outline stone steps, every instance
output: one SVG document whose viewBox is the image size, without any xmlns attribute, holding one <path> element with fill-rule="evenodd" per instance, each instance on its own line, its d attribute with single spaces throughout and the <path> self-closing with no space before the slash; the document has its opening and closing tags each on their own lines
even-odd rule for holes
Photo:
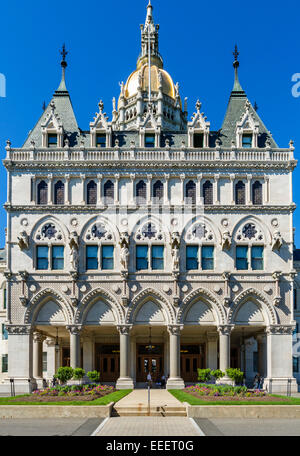
<svg viewBox="0 0 300 456">
<path fill-rule="evenodd" d="M 183 406 L 150 406 L 150 414 L 148 407 L 144 405 L 129 406 L 125 406 L 121 407 L 116 405 L 112 411 L 112 417 L 121 416 L 162 416 L 160 417 L 169 416 L 167 417 L 173 416 L 177 416 L 186 417 L 187 415 L 186 408 Z"/>
</svg>

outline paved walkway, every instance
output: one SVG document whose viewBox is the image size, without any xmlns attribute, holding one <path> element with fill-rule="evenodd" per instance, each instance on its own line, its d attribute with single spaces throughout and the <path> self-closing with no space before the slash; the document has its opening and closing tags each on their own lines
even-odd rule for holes
<svg viewBox="0 0 300 456">
<path fill-rule="evenodd" d="M 150 389 L 150 400 L 151 406 L 182 406 L 182 403 L 166 390 L 164 389 Z M 119 401 L 116 405 L 118 407 L 148 406 L 148 389 L 136 389 Z"/>
<path fill-rule="evenodd" d="M 135 417 L 117 417 L 109 418 L 104 425 L 96 435 L 97 436 L 156 436 L 196 436 L 203 435 L 197 427 L 189 418 L 181 417 L 153 417 L 137 416 Z"/>
</svg>

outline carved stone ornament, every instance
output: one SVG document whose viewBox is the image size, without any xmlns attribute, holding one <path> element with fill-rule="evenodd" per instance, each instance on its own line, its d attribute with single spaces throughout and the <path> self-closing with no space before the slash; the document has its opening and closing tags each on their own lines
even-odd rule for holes
<svg viewBox="0 0 300 456">
<path fill-rule="evenodd" d="M 70 333 L 72 335 L 79 335 L 82 329 L 82 326 L 80 325 L 74 326 L 76 325 L 67 325 L 66 328 Z"/>
<path fill-rule="evenodd" d="M 76 297 L 72 296 L 73 297 L 70 297 L 71 302 L 74 307 L 76 307 L 78 303 L 78 299 Z"/>
<path fill-rule="evenodd" d="M 279 305 L 281 301 L 281 296 L 275 296 L 273 299 L 274 306 L 279 306 Z"/>
<path fill-rule="evenodd" d="M 178 307 L 180 303 L 180 299 L 179 296 L 173 296 L 173 303 L 174 307 Z"/>
<path fill-rule="evenodd" d="M 279 251 L 283 243 L 283 240 L 279 231 L 275 231 L 272 236 L 272 251 L 277 250 Z"/>
<path fill-rule="evenodd" d="M 24 295 L 20 295 L 19 298 L 19 299 L 21 303 L 24 307 L 27 305 L 27 299 Z"/>
<path fill-rule="evenodd" d="M 223 326 L 218 326 L 218 328 L 217 328 L 219 333 L 221 334 L 219 335 L 224 335 L 229 336 L 234 327 L 234 325 L 221 325 Z"/>
<path fill-rule="evenodd" d="M 178 271 L 179 269 L 179 261 L 180 259 L 179 250 L 178 246 L 174 246 L 176 247 L 172 248 L 172 270 L 174 271 Z"/>
<path fill-rule="evenodd" d="M 168 325 L 168 331 L 170 335 L 179 336 L 180 336 L 180 333 L 183 328 L 183 325 Z"/>
<path fill-rule="evenodd" d="M 227 230 L 225 230 L 222 234 L 222 251 L 231 249 L 232 237 L 229 231 Z"/>
<path fill-rule="evenodd" d="M 180 236 L 179 232 L 175 231 L 171 234 L 171 248 L 173 249 L 177 246 L 178 249 L 180 246 Z"/>
<path fill-rule="evenodd" d="M 70 256 L 70 266 L 72 271 L 78 271 L 79 261 L 79 256 L 77 247 L 74 244 L 71 249 Z"/>
<path fill-rule="evenodd" d="M 128 247 L 124 244 L 123 245 L 121 248 L 120 255 L 120 259 L 121 267 L 125 270 L 127 271 L 128 270 L 129 258 L 129 251 Z"/>
<path fill-rule="evenodd" d="M 120 238 L 120 246 L 122 247 L 126 246 L 125 247 L 129 248 L 129 236 L 127 231 L 125 231 L 121 233 Z M 124 221 L 125 220 L 121 221 L 124 222 Z"/>
<path fill-rule="evenodd" d="M 31 325 L 13 325 L 7 324 L 6 326 L 7 332 L 11 335 L 27 335 L 31 334 L 32 330 L 32 329 Z"/>
<path fill-rule="evenodd" d="M 132 325 L 119 325 L 118 324 L 117 329 L 120 333 L 120 334 L 125 335 L 129 335 L 131 328 L 132 330 Z"/>
<path fill-rule="evenodd" d="M 79 239 L 78 235 L 76 231 L 72 231 L 70 235 L 69 242 L 69 247 L 72 249 L 74 247 L 78 249 L 79 245 Z"/>
<path fill-rule="evenodd" d="M 27 231 L 21 231 L 18 237 L 17 236 L 18 242 L 18 244 L 21 250 L 27 250 L 29 247 L 29 238 L 26 232 Z"/>
<path fill-rule="evenodd" d="M 266 332 L 267 334 L 278 335 L 292 335 L 294 330 L 294 325 L 274 325 L 267 327 Z"/>
</svg>

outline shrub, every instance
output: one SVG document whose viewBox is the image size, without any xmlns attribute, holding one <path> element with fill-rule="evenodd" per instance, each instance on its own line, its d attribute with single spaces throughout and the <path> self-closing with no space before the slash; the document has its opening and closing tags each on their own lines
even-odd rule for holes
<svg viewBox="0 0 300 456">
<path fill-rule="evenodd" d="M 87 375 L 90 380 L 94 383 L 99 382 L 100 376 L 100 372 L 98 372 L 95 370 L 93 371 L 91 371 L 87 372 Z"/>
<path fill-rule="evenodd" d="M 219 369 L 215 369 L 217 370 L 212 370 L 211 373 L 212 376 L 217 380 L 225 376 L 225 373 Z"/>
<path fill-rule="evenodd" d="M 61 383 L 65 383 L 73 377 L 73 368 L 69 367 L 65 366 L 67 367 L 60 367 L 57 372 L 56 375 L 56 377 Z"/>
<path fill-rule="evenodd" d="M 199 369 L 199 368 L 197 369 L 198 375 L 198 380 L 204 382 L 208 382 L 211 378 L 211 369 Z"/>
<path fill-rule="evenodd" d="M 85 373 L 84 369 L 80 368 L 75 368 L 73 372 L 73 378 L 76 380 L 80 380 L 84 377 Z"/>
<path fill-rule="evenodd" d="M 244 375 L 244 373 L 239 369 L 233 368 L 229 368 L 225 370 L 227 371 L 226 372 L 227 376 L 233 380 L 237 383 L 242 383 Z"/>
</svg>

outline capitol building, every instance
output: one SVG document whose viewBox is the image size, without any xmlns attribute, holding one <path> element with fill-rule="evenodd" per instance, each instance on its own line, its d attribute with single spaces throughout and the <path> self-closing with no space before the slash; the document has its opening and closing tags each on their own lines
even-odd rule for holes
<svg viewBox="0 0 300 456">
<path fill-rule="evenodd" d="M 245 382 L 252 386 L 254 376 L 258 373 L 264 377 L 264 388 L 272 392 L 297 391 L 300 380 L 298 357 L 292 354 L 300 320 L 300 274 L 300 252 L 294 249 L 292 173 L 296 165 L 293 142 L 281 149 L 249 100 L 239 80 L 239 52 L 235 47 L 232 91 L 228 88 L 229 101 L 222 126 L 214 129 L 202 110 L 201 102 L 195 98 L 195 112 L 188 116 L 187 101 L 180 93 L 179 84 L 173 81 L 159 52 L 159 26 L 154 23 L 153 8 L 149 0 L 145 23 L 141 28 L 141 51 L 136 64 L 126 82 L 120 84 L 119 99 L 113 99 L 111 116 L 107 117 L 101 100 L 96 113 L 89 118 L 89 130 L 78 127 L 66 81 L 67 53 L 63 45 L 61 66 L 62 79 L 50 102 L 20 148 L 15 148 L 8 139 L 3 163 L 7 172 L 7 224 L 5 249 L 0 251 L 0 322 L 2 327 L 0 393 L 10 393 L 10 379 L 14 377 L 16 393 L 23 393 L 50 382 L 59 366 L 83 367 L 85 371 L 98 370 L 103 383 L 115 384 L 120 389 L 144 386 L 149 370 L 155 382 L 164 374 L 167 378 L 167 389 L 180 388 L 197 381 L 197 368 L 240 368 L 245 374 Z"/>
</svg>

